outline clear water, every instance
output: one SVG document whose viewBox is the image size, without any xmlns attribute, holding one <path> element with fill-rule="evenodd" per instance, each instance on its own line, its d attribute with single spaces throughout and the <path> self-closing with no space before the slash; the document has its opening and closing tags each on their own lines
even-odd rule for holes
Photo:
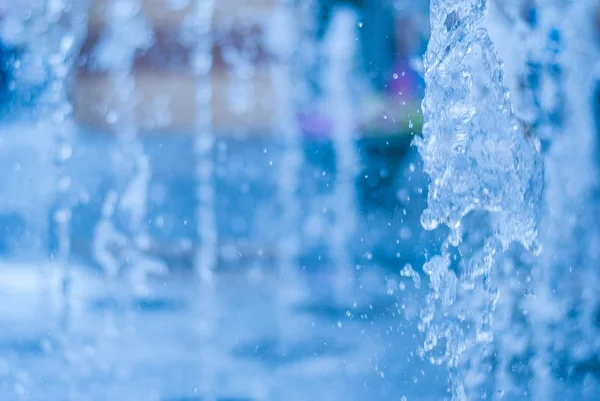
<svg viewBox="0 0 600 401">
<path fill-rule="evenodd" d="M 523 4 L 495 5 L 496 16 L 492 23 L 508 24 L 509 28 L 491 28 L 506 35 L 495 38 L 505 46 L 510 72 L 517 75 L 505 79 L 503 63 L 487 28 L 488 1 L 431 2 L 431 37 L 425 59 L 426 96 L 423 105 L 425 121 L 422 140 L 417 141 L 425 171 L 430 177 L 428 205 L 422 216 L 423 226 L 431 230 L 444 223 L 450 231 L 439 256 L 433 256 L 423 267 L 429 278 L 431 292 L 421 314 L 421 329 L 427 333 L 422 353 L 434 363 L 447 365 L 453 400 L 475 399 L 480 397 L 554 399 L 559 380 L 573 379 L 576 369 L 570 347 L 594 348 L 596 331 L 584 304 L 597 311 L 597 300 L 576 300 L 565 294 L 580 286 L 583 294 L 587 285 L 563 277 L 561 270 L 582 271 L 578 280 L 594 282 L 597 274 L 594 261 L 597 226 L 590 215 L 595 206 L 581 206 L 574 216 L 574 226 L 564 226 L 574 204 L 592 198 L 596 162 L 591 154 L 595 146 L 591 93 L 585 91 L 593 87 L 594 45 L 576 48 L 574 40 L 581 41 L 593 22 L 583 14 L 592 10 L 592 4 L 542 4 L 534 20 L 522 21 Z M 514 365 L 521 363 L 530 373 L 532 381 L 523 384 Z M 574 312 L 576 324 L 568 328 L 558 323 Z M 511 80 L 522 82 L 511 98 L 507 88 Z M 556 20 L 557 7 L 566 7 L 568 19 Z M 563 234 L 586 246 L 566 246 L 566 239 L 558 240 Z M 574 182 L 576 195 L 562 190 L 566 182 Z M 575 21 L 585 26 L 574 35 L 571 30 Z M 539 71 L 536 83 L 522 83 Z M 551 118 L 553 112 L 562 113 L 565 118 L 558 121 Z M 510 44 L 504 42 L 510 36 L 523 42 Z M 570 167 L 581 172 L 566 179 Z M 576 229 L 580 217 L 587 221 Z M 537 134 L 544 139 L 544 150 Z M 557 50 L 563 53 L 556 62 Z M 577 131 L 578 137 L 568 134 Z"/>
<path fill-rule="evenodd" d="M 531 1 L 432 0 L 429 11 L 431 35 L 421 70 L 416 59 L 409 64 L 425 79 L 422 136 L 368 136 L 359 120 L 366 77 L 360 58 L 379 51 L 359 46 L 359 32 L 373 32 L 361 9 L 327 8 L 329 3 L 280 0 L 270 12 L 262 41 L 251 26 L 265 11 L 248 3 L 205 0 L 168 0 L 165 7 L 186 14 L 172 34 L 176 42 L 189 48 L 195 117 L 189 133 L 143 133 L 137 117 L 136 61 L 158 40 L 143 1 L 106 0 L 104 9 L 108 22 L 93 55 L 95 67 L 105 73 L 114 96 L 104 115 L 112 137 L 75 122 L 69 90 L 87 30 L 88 1 L 32 1 L 0 2 L 0 37 L 3 44 L 27 50 L 11 63 L 10 102 L 0 127 L 0 296 L 0 399 L 5 400 L 369 400 L 597 400 L 600 396 L 598 274 L 597 145 L 595 97 L 598 53 L 593 22 L 595 1 L 539 0 L 535 14 L 525 12 Z M 227 109 L 236 117 L 260 108 L 255 78 L 265 73 L 273 84 L 272 135 L 251 136 L 243 126 L 230 136 L 218 131 L 215 76 L 221 62 L 227 67 Z M 297 113 L 308 104 L 324 116 L 324 134 L 310 136 Z M 224 37 L 220 29 L 237 24 L 242 39 Z M 410 9 L 409 2 L 398 1 L 392 8 L 399 15 Z M 326 30 L 314 22 L 327 16 Z M 407 129 L 416 131 L 411 114 Z M 403 70 L 392 79 L 406 79 Z"/>
</svg>

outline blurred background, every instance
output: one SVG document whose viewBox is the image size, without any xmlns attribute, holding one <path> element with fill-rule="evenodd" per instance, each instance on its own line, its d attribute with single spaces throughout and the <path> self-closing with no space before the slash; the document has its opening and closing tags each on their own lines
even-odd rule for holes
<svg viewBox="0 0 600 401">
<path fill-rule="evenodd" d="M 340 76 L 336 77 L 351 97 L 346 108 L 351 111 L 346 136 L 358 146 L 351 168 L 361 202 L 360 215 L 381 211 L 390 218 L 401 210 L 404 195 L 398 195 L 399 172 L 413 135 L 420 131 L 422 119 L 419 109 L 424 87 L 420 70 L 428 33 L 427 2 L 391 1 L 331 1 L 309 2 L 298 6 L 296 26 L 278 27 L 281 3 L 263 0 L 215 2 L 210 25 L 212 64 L 210 71 L 210 129 L 215 139 L 214 151 L 219 229 L 220 244 L 229 247 L 273 248 L 278 227 L 269 227 L 268 220 L 274 213 L 281 152 L 281 125 L 292 127 L 303 151 L 301 198 L 312 226 L 322 219 L 323 195 L 333 190 L 336 150 L 331 136 L 337 112 L 329 107 L 332 101 L 327 70 L 327 36 L 338 42 L 351 41 L 352 47 Z M 153 239 L 152 251 L 164 256 L 191 257 L 196 227 L 194 220 L 195 154 L 192 147 L 197 132 L 196 77 L 192 64 L 195 42 L 187 32 L 195 2 L 183 0 L 147 0 L 136 2 L 127 22 L 112 22 L 108 1 L 94 0 L 89 3 L 89 20 L 80 48 L 66 81 L 74 122 L 79 128 L 75 134 L 71 193 L 86 200 L 74 200 L 73 227 L 73 254 L 88 257 L 101 204 L 118 173 L 110 162 L 115 146 L 127 147 L 117 139 L 123 128 L 119 111 L 124 107 L 115 88 L 114 71 L 131 69 L 132 91 L 127 100 L 136 133 L 150 159 L 151 177 L 147 199 L 148 227 Z M 49 69 L 40 58 L 45 56 L 19 30 L 33 29 L 18 25 L 7 12 L 1 41 L 4 121 L 35 121 L 43 108 L 41 98 L 52 83 Z M 11 212 L 5 218 L 11 229 L 3 241 L 5 252 L 20 253 L 13 248 L 36 244 L 43 232 L 32 233 L 22 217 Z M 281 103 L 281 86 L 277 84 L 273 66 L 289 63 L 289 87 L 283 95 L 291 106 Z M 130 66 L 114 68 L 118 52 L 131 52 Z M 335 33 L 330 28 L 332 17 L 342 9 L 347 17 Z M 283 107 L 292 108 L 284 123 L 279 116 Z M 15 238 L 15 226 L 19 226 L 23 237 Z M 278 41 L 278 36 L 293 38 Z M 40 195 L 49 201 L 51 194 Z M 57 241 L 49 238 L 51 248 Z"/>
<path fill-rule="evenodd" d="M 0 398 L 44 400 L 50 394 L 56 399 L 240 400 L 389 399 L 432 391 L 432 384 L 420 379 L 420 366 L 433 370 L 413 352 L 421 341 L 414 319 L 425 288 L 417 271 L 436 237 L 420 229 L 419 216 L 424 207 L 426 182 L 411 140 L 422 128 L 420 105 L 424 90 L 421 59 L 428 37 L 428 1 L 122 0 L 0 1 L 0 167 L 4 172 L 0 178 L 0 290 L 6 302 L 0 310 L 0 325 L 12 328 L 0 334 Z M 435 392 L 445 391 L 444 372 L 434 368 Z M 408 363 L 394 366 L 399 354 Z M 394 342 L 398 351 L 386 351 Z"/>
<path fill-rule="evenodd" d="M 312 12 L 299 22 L 296 32 L 284 32 L 283 35 L 305 35 L 303 39 L 325 39 L 332 15 L 342 7 L 353 11 L 357 25 L 351 28 L 358 46 L 351 58 L 356 86 L 361 85 L 362 102 L 368 104 L 358 120 L 370 134 L 380 130 L 389 132 L 407 130 L 404 113 L 398 113 L 397 127 L 388 127 L 393 123 L 381 121 L 383 114 L 398 109 L 400 96 L 406 103 L 406 109 L 416 113 L 422 86 L 414 70 L 413 60 L 418 63 L 426 45 L 428 20 L 427 2 L 381 1 L 374 2 L 325 0 L 317 3 L 306 3 Z M 231 134 L 244 129 L 247 136 L 272 134 L 273 84 L 269 72 L 270 65 L 278 57 L 269 46 L 269 30 L 278 1 L 257 0 L 241 1 L 231 0 L 216 4 L 211 23 L 213 63 L 211 78 L 214 86 L 213 107 L 215 132 Z M 136 118 L 142 132 L 190 133 L 194 125 L 194 78 L 190 63 L 194 43 L 185 37 L 185 23 L 193 7 L 193 2 L 184 0 L 145 0 L 139 2 L 139 11 L 135 15 L 136 24 L 123 31 L 137 38 L 139 45 L 135 52 L 133 67 L 137 93 Z M 110 131 L 110 124 L 105 117 L 113 96 L 107 83 L 107 72 L 100 59 L 110 26 L 106 1 L 91 0 L 87 33 L 73 73 L 71 92 L 77 122 L 96 130 Z M 44 74 L 27 67 L 27 62 L 21 58 L 29 52 L 24 37 L 11 37 L 11 33 L 5 33 L 3 42 L 4 80 L 20 87 L 19 94 L 6 88 L 3 98 L 6 108 L 18 100 L 31 105 L 44 87 Z M 299 61 L 308 67 L 319 68 L 316 54 L 298 53 Z M 319 80 L 309 71 L 304 71 L 306 76 L 297 78 Z M 22 64 L 13 71 L 12 59 L 20 59 Z M 26 91 L 24 85 L 29 85 L 32 90 Z M 393 78 L 395 74 L 404 74 L 399 78 Z M 20 93 L 23 99 L 15 99 Z M 298 112 L 310 113 L 305 109 Z"/>
</svg>

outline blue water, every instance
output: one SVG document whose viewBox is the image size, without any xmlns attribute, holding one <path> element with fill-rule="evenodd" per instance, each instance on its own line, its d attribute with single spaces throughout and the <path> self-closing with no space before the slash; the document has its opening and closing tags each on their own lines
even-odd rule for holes
<svg viewBox="0 0 600 401">
<path fill-rule="evenodd" d="M 213 380 L 217 400 L 403 400 L 441 400 L 448 396 L 446 370 L 416 356 L 424 335 L 417 330 L 419 309 L 428 290 L 420 265 L 438 246 L 442 233 L 425 232 L 418 222 L 426 200 L 426 183 L 415 150 L 408 147 L 408 142 L 386 143 L 386 139 L 359 142 L 362 171 L 357 178 L 361 221 L 350 252 L 356 264 L 354 285 L 341 297 L 334 293 L 336 278 L 322 238 L 327 232 L 330 183 L 335 179 L 331 147 L 327 142 L 306 141 L 301 185 L 304 226 L 322 226 L 321 232 L 306 229 L 295 281 L 283 280 L 277 269 L 276 240 L 286 231 L 277 225 L 276 179 L 279 145 L 270 139 L 224 139 L 217 144 L 217 195 L 220 256 L 211 293 L 194 277 L 191 268 L 192 251 L 199 241 L 195 236 L 191 136 L 147 136 L 143 143 L 152 161 L 153 177 L 150 190 L 148 225 L 153 241 L 151 254 L 168 265 L 168 275 L 150 277 L 147 295 L 133 296 L 127 280 L 128 269 L 112 288 L 89 252 L 103 196 L 111 187 L 113 178 L 108 158 L 112 141 L 99 134 L 86 133 L 76 140 L 70 171 L 79 201 L 73 216 L 73 285 L 67 309 L 50 255 L 55 242 L 51 234 L 44 250 L 23 250 L 32 234 L 27 212 L 4 213 L 1 223 L 4 261 L 0 262 L 0 400 L 204 400 L 202 385 L 207 375 Z M 598 398 L 597 363 L 567 371 L 561 388 L 556 389 L 556 400 Z M 409 262 L 424 280 L 417 289 L 410 277 L 401 277 L 400 270 Z M 11 151 L 5 146 L 1 160 L 27 160 L 29 150 Z M 11 179 L 21 180 L 24 169 L 2 176 L 4 188 Z M 515 364 L 516 374 L 527 380 L 526 360 Z M 295 299 L 282 307 L 281 294 L 296 293 Z M 202 328 L 213 324 L 208 336 Z M 4 191 L 5 196 L 24 196 Z M 530 399 L 525 392 L 520 399 Z"/>
<path fill-rule="evenodd" d="M 194 232 L 194 190 L 192 138 L 186 135 L 147 137 L 143 144 L 151 158 L 153 177 L 150 190 L 148 225 L 153 240 L 152 255 L 167 263 L 170 274 L 151 278 L 149 294 L 134 298 L 125 278 L 110 292 L 101 270 L 91 256 L 90 247 L 102 200 L 114 181 L 108 161 L 111 141 L 98 134 L 85 134 L 76 141 L 70 170 L 74 193 L 83 194 L 73 212 L 72 237 L 74 278 L 70 310 L 65 311 L 58 281 L 52 276 L 53 268 L 42 256 L 51 254 L 56 240 L 49 234 L 47 250 L 33 250 L 29 258 L 18 236 L 31 237 L 27 211 L 3 214 L 4 246 L 3 278 L 0 283 L 3 300 L 0 340 L 0 393 L 3 399 L 71 399 L 190 400 L 203 399 L 199 389 L 207 362 L 216 374 L 219 400 L 300 399 L 397 399 L 401 395 L 431 393 L 432 368 L 414 354 L 421 339 L 414 320 L 425 286 L 416 291 L 410 278 L 400 277 L 398 268 L 409 262 L 419 264 L 424 254 L 420 241 L 424 234 L 415 223 L 423 201 L 422 178 L 411 163 L 416 159 L 407 141 L 361 143 L 363 172 L 356 182 L 361 194 L 361 227 L 354 241 L 352 256 L 358 266 L 356 284 L 342 301 L 331 296 L 335 278 L 321 237 L 327 234 L 328 189 L 335 178 L 329 142 L 306 142 L 301 197 L 306 219 L 324 227 L 321 233 L 304 235 L 304 246 L 293 291 L 302 294 L 282 312 L 276 295 L 282 284 L 276 269 L 276 241 L 283 229 L 275 224 L 279 206 L 275 200 L 278 144 L 268 139 L 227 139 L 217 143 L 217 199 L 221 255 L 210 309 L 217 314 L 212 340 L 208 342 L 197 334 L 205 319 L 201 286 L 191 272 L 191 256 L 198 241 Z M 434 368 L 438 393 L 445 389 L 444 370 Z M 13 159 L 26 160 L 29 150 L 23 149 Z M 211 357 L 199 358 L 208 348 Z M 18 173 L 3 180 L 19 179 Z"/>
<path fill-rule="evenodd" d="M 396 252 L 404 253 L 422 241 L 425 234 L 418 224 L 418 216 L 424 206 L 426 182 L 419 165 L 420 160 L 409 144 L 411 137 L 401 138 L 385 138 L 359 141 L 361 173 L 356 177 L 362 226 L 357 231 L 354 254 L 359 261 L 366 252 L 374 253 L 390 262 L 397 263 Z M 287 229 L 278 225 L 276 220 L 281 208 L 277 200 L 277 177 L 279 169 L 280 144 L 268 137 L 248 139 L 229 138 L 217 141 L 215 149 L 218 233 L 221 246 L 234 247 L 246 258 L 262 248 L 264 256 L 273 255 L 278 237 Z M 193 252 L 185 249 L 197 241 L 194 217 L 195 192 L 193 137 L 184 134 L 150 136 L 144 137 L 144 147 L 151 161 L 152 177 L 149 190 L 147 227 L 153 239 L 153 248 L 159 257 L 177 259 L 167 261 L 174 267 L 186 267 Z M 111 148 L 115 143 L 104 134 L 84 133 L 74 142 L 72 159 L 68 167 L 74 201 L 72 228 L 73 255 L 78 260 L 91 265 L 90 246 L 106 193 L 114 187 L 115 176 L 110 161 Z M 320 233 L 312 235 L 314 228 L 304 238 L 304 257 L 322 259 L 327 257 L 325 250 L 319 250 L 335 205 L 331 197 L 335 180 L 334 155 L 331 143 L 326 141 L 308 140 L 303 144 L 307 162 L 302 166 L 300 192 L 305 224 L 321 226 Z M 25 148 L 13 149 L 7 136 L 6 144 L 0 150 L 6 156 L 3 167 L 8 172 L 0 183 L 4 189 L 4 198 L 21 197 L 26 201 L 40 195 L 36 180 L 43 175 L 44 167 L 41 163 L 25 172 L 29 159 L 37 157 L 33 150 Z M 29 235 L 28 224 L 33 219 L 30 211 L 10 210 L 2 214 L 0 240 L 5 256 L 20 255 Z M 32 194 L 11 193 L 10 182 L 22 180 L 25 174 L 32 183 L 24 188 Z M 56 246 L 51 227 L 47 242 L 50 252 Z M 16 173 L 13 166 L 18 163 L 23 166 Z M 51 213 L 47 213 L 48 223 L 52 225 Z M 52 208 L 52 193 L 48 200 Z"/>
</svg>

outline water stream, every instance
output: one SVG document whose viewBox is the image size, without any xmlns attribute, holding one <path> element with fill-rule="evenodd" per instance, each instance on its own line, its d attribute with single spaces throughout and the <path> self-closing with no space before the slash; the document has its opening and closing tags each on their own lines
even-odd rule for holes
<svg viewBox="0 0 600 401">
<path fill-rule="evenodd" d="M 152 34 L 148 25 L 141 13 L 141 1 L 110 0 L 106 5 L 105 16 L 108 24 L 97 50 L 98 65 L 107 71 L 107 78 L 112 97 L 106 116 L 107 123 L 116 135 L 116 144 L 112 156 L 112 161 L 115 173 L 115 186 L 106 194 L 101 213 L 101 219 L 96 228 L 93 249 L 96 259 L 115 286 L 119 276 L 137 279 L 132 289 L 143 291 L 145 274 L 138 273 L 149 267 L 146 255 L 151 244 L 147 232 L 147 210 L 148 188 L 151 177 L 149 161 L 138 137 L 139 131 L 136 112 L 137 97 L 133 70 L 137 51 L 148 48 L 152 40 Z"/>
<path fill-rule="evenodd" d="M 426 91 L 423 106 L 424 120 L 423 137 L 416 142 L 424 162 L 424 169 L 431 179 L 428 196 L 428 206 L 421 218 L 424 228 L 435 229 L 441 224 L 448 226 L 449 232 L 439 255 L 432 256 L 423 268 L 429 277 L 431 291 L 421 315 L 422 326 L 427 336 L 422 351 L 433 363 L 446 364 L 449 368 L 453 400 L 466 400 L 468 396 L 464 383 L 465 368 L 460 365 L 474 353 L 481 352 L 473 361 L 485 356 L 485 347 L 493 341 L 493 317 L 498 297 L 498 278 L 497 263 L 502 255 L 515 241 L 534 253 L 539 253 L 537 234 L 537 206 L 543 180 L 538 140 L 526 132 L 513 113 L 504 79 L 502 63 L 484 25 L 488 9 L 486 1 L 459 1 L 451 3 L 433 0 L 431 4 L 431 36 L 425 58 Z"/>
<path fill-rule="evenodd" d="M 196 254 L 195 266 L 202 279 L 209 280 L 217 262 L 217 231 L 215 209 L 214 167 L 213 153 L 215 139 L 212 130 L 212 98 L 213 92 L 211 74 L 213 62 L 213 35 L 211 29 L 215 4 L 214 0 L 198 0 L 193 3 L 193 13 L 187 22 L 193 45 L 191 66 L 195 77 L 195 107 L 194 111 L 195 119 L 195 149 L 197 157 L 196 173 L 198 182 L 197 194 L 198 204 L 196 211 L 197 231 L 199 238 L 199 247 Z"/>
<path fill-rule="evenodd" d="M 196 228 L 199 244 L 195 252 L 194 266 L 200 280 L 198 301 L 199 315 L 198 336 L 201 371 L 199 390 L 205 400 L 216 401 L 218 392 L 218 363 L 221 358 L 215 345 L 215 338 L 219 315 L 216 303 L 217 282 L 214 276 L 214 271 L 218 266 L 218 239 L 215 198 L 214 151 L 215 137 L 213 131 L 213 82 L 212 74 L 213 68 L 213 21 L 216 4 L 215 0 L 195 0 L 192 5 L 192 11 L 187 23 L 188 34 L 192 34 L 190 43 L 192 44 L 191 66 L 195 81 L 195 105 L 194 109 L 195 123 L 195 136 L 194 143 L 196 159 Z"/>
<path fill-rule="evenodd" d="M 355 272 L 353 259 L 350 253 L 350 247 L 356 228 L 356 187 L 355 183 L 358 169 L 358 157 L 356 147 L 357 107 L 355 101 L 356 76 L 354 70 L 356 55 L 356 38 L 358 26 L 357 16 L 352 10 L 341 8 L 334 13 L 323 45 L 327 60 L 326 72 L 324 74 L 325 107 L 332 121 L 332 141 L 335 154 L 335 179 L 332 197 L 331 208 L 334 218 L 331 228 L 327 233 L 332 263 L 337 272 L 335 280 L 336 294 L 341 302 L 352 290 Z"/>
<path fill-rule="evenodd" d="M 274 126 L 281 137 L 280 169 L 277 184 L 277 192 L 278 204 L 281 215 L 281 226 L 285 229 L 281 232 L 277 247 L 277 256 L 278 272 L 281 282 L 276 298 L 278 327 L 283 338 L 290 338 L 296 329 L 285 322 L 285 311 L 300 299 L 298 267 L 302 243 L 301 220 L 302 207 L 300 200 L 301 167 L 304 161 L 302 135 L 296 117 L 298 97 L 295 93 L 301 85 L 296 82 L 299 72 L 293 63 L 300 39 L 301 28 L 295 18 L 295 14 L 298 10 L 294 3 L 288 0 L 281 0 L 274 11 L 266 38 L 266 45 L 273 59 L 270 70 L 270 76 L 274 88 L 277 105 Z"/>
</svg>

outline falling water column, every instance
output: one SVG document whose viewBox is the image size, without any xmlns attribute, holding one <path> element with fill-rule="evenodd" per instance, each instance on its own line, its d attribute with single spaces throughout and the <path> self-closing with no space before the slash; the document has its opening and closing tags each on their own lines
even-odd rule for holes
<svg viewBox="0 0 600 401">
<path fill-rule="evenodd" d="M 56 224 L 58 247 L 57 258 L 61 268 L 63 304 L 63 325 L 67 325 L 69 320 L 71 273 L 69 266 L 71 249 L 70 238 L 70 227 L 72 200 L 70 191 L 71 181 L 65 166 L 72 154 L 71 143 L 75 128 L 72 118 L 72 107 L 67 96 L 67 78 L 78 55 L 87 30 L 87 19 L 88 3 L 84 1 L 63 0 L 59 2 L 46 2 L 44 6 L 44 23 L 48 23 L 47 32 L 41 34 L 34 46 L 41 47 L 42 52 L 49 52 L 46 56 L 49 66 L 49 80 L 47 85 L 48 89 L 43 98 L 44 106 L 49 114 L 47 122 L 54 132 L 56 144 L 55 162 L 58 168 L 58 179 L 56 185 L 58 200 L 58 207 L 53 216 Z"/>
<path fill-rule="evenodd" d="M 221 56 L 228 66 L 228 94 L 227 98 L 230 113 L 234 116 L 242 116 L 253 112 L 256 106 L 255 87 L 256 66 L 253 59 L 256 55 L 258 42 L 253 20 L 258 12 L 251 3 L 243 0 L 227 0 L 228 10 L 236 10 L 225 14 L 225 21 L 220 23 L 230 32 L 230 38 L 222 38 L 223 44 L 221 48 Z"/>
<path fill-rule="evenodd" d="M 103 203 L 101 219 L 96 226 L 93 247 L 93 252 L 96 259 L 103 267 L 113 286 L 117 285 L 117 277 L 123 265 L 129 265 L 132 272 L 145 269 L 144 254 L 148 245 L 148 236 L 146 230 L 146 207 L 150 173 L 149 160 L 138 137 L 138 129 L 135 110 L 137 101 L 133 68 L 137 51 L 151 46 L 152 34 L 148 25 L 141 15 L 141 0 L 111 0 L 106 7 L 106 19 L 108 26 L 97 50 L 99 64 L 108 71 L 108 78 L 112 91 L 113 101 L 106 117 L 107 122 L 115 132 L 117 140 L 115 149 L 112 156 L 116 182 L 113 190 L 109 191 Z"/>
<path fill-rule="evenodd" d="M 197 194 L 198 202 L 196 212 L 198 238 L 200 242 L 195 259 L 195 269 L 203 280 L 210 280 L 217 261 L 217 233 L 215 209 L 215 199 L 213 151 L 215 138 L 212 129 L 212 92 L 211 73 L 213 61 L 212 49 L 213 43 L 211 28 L 215 4 L 215 0 L 196 0 L 193 12 L 195 43 L 192 53 L 192 67 L 195 78 L 195 127 L 196 131 L 195 148 L 197 156 L 196 176 L 198 181 Z"/>
<path fill-rule="evenodd" d="M 356 50 L 356 38 L 357 16 L 350 9 L 340 9 L 334 14 L 325 43 L 325 48 L 328 58 L 327 72 L 325 78 L 325 88 L 327 99 L 327 109 L 333 124 L 332 136 L 336 162 L 335 166 L 336 176 L 334 192 L 332 198 L 332 205 L 335 215 L 335 222 L 329 234 L 329 246 L 335 268 L 339 274 L 336 278 L 336 285 L 339 294 L 343 297 L 352 281 L 352 276 L 354 272 L 354 264 L 349 248 L 354 233 L 356 222 L 356 201 L 355 182 L 358 158 L 355 144 L 356 114 L 355 105 L 352 100 L 355 96 L 352 90 L 353 67 Z"/>
<path fill-rule="evenodd" d="M 72 297 L 71 293 L 72 273 L 70 264 L 71 248 L 71 239 L 70 226 L 73 201 L 71 190 L 71 179 L 65 166 L 72 154 L 72 141 L 76 128 L 72 116 L 72 108 L 67 95 L 67 80 L 74 64 L 87 31 L 87 17 L 88 5 L 86 1 L 64 0 L 55 2 L 43 1 L 42 14 L 35 17 L 40 26 L 45 26 L 45 32 L 35 32 L 39 35 L 31 44 L 33 51 L 39 51 L 48 70 L 47 81 L 47 90 L 42 96 L 43 125 L 53 132 L 56 144 L 55 161 L 58 175 L 56 184 L 57 207 L 53 217 L 56 224 L 56 236 L 58 244 L 57 258 L 60 272 L 62 301 L 58 339 L 65 365 L 62 369 L 68 370 L 72 362 L 69 356 L 73 350 L 73 346 L 70 342 L 71 308 Z M 69 392 L 73 391 L 73 379 L 68 377 L 65 384 Z"/>
<path fill-rule="evenodd" d="M 542 142 L 542 153 L 562 132 L 564 94 L 562 88 L 564 68 L 559 64 L 564 42 L 560 28 L 560 20 L 564 18 L 564 3 L 560 0 L 542 0 L 535 2 L 494 2 L 487 25 L 491 36 L 497 40 L 498 52 L 503 58 L 507 84 L 511 89 L 511 100 L 515 111 L 526 131 L 536 135 Z M 541 400 L 550 399 L 555 390 L 552 383 L 551 358 L 552 331 L 549 325 L 548 314 L 541 312 L 545 309 L 554 309 L 552 315 L 559 319 L 561 308 L 555 302 L 551 285 L 552 267 L 552 246 L 546 241 L 543 220 L 541 237 L 544 250 L 539 259 L 524 260 L 517 255 L 507 255 L 502 262 L 502 279 L 499 290 L 503 295 L 498 304 L 498 315 L 502 317 L 497 321 L 494 348 L 496 364 L 494 368 L 495 394 L 498 398 L 516 396 L 526 391 L 535 398 Z M 520 380 L 510 368 L 514 360 L 526 358 L 528 353 L 532 353 L 531 361 L 533 379 L 527 382 Z M 521 279 L 527 269 L 531 269 L 531 281 L 527 284 Z M 522 311 L 527 311 L 526 317 Z"/>
<path fill-rule="evenodd" d="M 598 338 L 597 311 L 599 303 L 597 292 L 599 281 L 597 268 L 600 257 L 600 233 L 598 229 L 598 211 L 596 198 L 598 193 L 597 130 L 594 119 L 594 92 L 597 88 L 599 53 L 594 19 L 597 12 L 598 1 L 580 0 L 557 5 L 548 0 L 540 3 L 540 8 L 557 6 L 561 16 L 557 20 L 561 35 L 562 47 L 559 59 L 563 78 L 559 93 L 564 99 L 561 133 L 551 138 L 545 160 L 545 191 L 544 198 L 545 214 L 541 228 L 545 252 L 542 256 L 532 278 L 536 297 L 529 307 L 538 312 L 531 315 L 536 353 L 532 363 L 536 375 L 532 391 L 536 400 L 548 399 L 553 393 L 553 385 L 548 354 L 558 352 L 568 343 L 566 352 L 571 364 L 587 363 L 586 358 L 596 358 L 600 349 L 591 339 Z M 571 317 L 576 310 L 577 318 Z M 544 312 L 551 309 L 552 313 Z"/>
<path fill-rule="evenodd" d="M 424 163 L 424 169 L 431 179 L 428 191 L 428 207 L 423 213 L 421 221 L 424 228 L 431 230 L 444 223 L 450 230 L 450 234 L 442 246 L 441 255 L 434 256 L 422 267 L 429 277 L 430 293 L 421 315 L 420 329 L 427 333 L 421 354 L 437 364 L 445 363 L 448 367 L 453 400 L 462 401 L 475 392 L 486 393 L 486 389 L 466 389 L 464 383 L 464 353 L 484 352 L 494 338 L 493 315 L 499 295 L 497 261 L 514 241 L 533 253 L 540 252 L 537 240 L 537 204 L 543 183 L 538 140 L 525 132 L 513 114 L 504 80 L 502 63 L 484 25 L 487 13 L 487 3 L 479 0 L 465 0 L 451 3 L 443 0 L 431 0 L 431 35 L 424 61 L 426 89 L 423 105 L 424 120 L 423 137 L 416 142 Z M 463 233 L 471 234 L 465 242 Z"/>
<path fill-rule="evenodd" d="M 598 252 L 597 210 L 593 200 L 598 167 L 594 157 L 597 151 L 592 105 L 595 86 L 594 67 L 598 59 L 593 20 L 597 5 L 594 1 L 541 0 L 536 2 L 508 2 L 498 5 L 507 24 L 496 24 L 505 30 L 496 34 L 506 42 L 505 54 L 509 57 L 516 53 L 514 44 L 519 43 L 528 58 L 515 63 L 513 75 L 520 78 L 520 84 L 512 94 L 519 115 L 544 143 L 545 181 L 540 231 L 544 252 L 531 263 L 531 280 L 528 284 L 514 285 L 512 292 L 505 283 L 501 290 L 507 300 L 512 296 L 515 302 L 512 312 L 519 318 L 507 321 L 497 353 L 503 364 L 495 370 L 501 379 L 496 385 L 499 392 L 519 394 L 526 390 L 536 400 L 552 399 L 562 386 L 552 369 L 555 353 L 564 353 L 572 364 L 580 363 L 570 350 L 578 349 L 578 354 L 587 358 L 597 352 L 587 339 L 597 336 L 593 315 L 598 302 L 593 288 L 597 288 L 598 273 L 586 266 L 597 266 Z M 510 377 L 509 361 L 518 358 L 526 359 L 528 355 L 533 379 L 526 383 L 515 383 Z M 518 282 L 522 280 L 515 275 L 505 281 Z M 527 311 L 526 318 L 516 311 Z M 520 36 L 509 36 L 515 32 L 521 32 Z M 570 317 L 577 310 L 575 321 Z"/>
<path fill-rule="evenodd" d="M 277 198 L 281 216 L 279 223 L 280 230 L 277 246 L 277 270 L 275 298 L 273 302 L 275 329 L 278 339 L 278 352 L 285 356 L 289 351 L 289 343 L 296 341 L 299 328 L 296 320 L 290 318 L 290 311 L 302 296 L 298 265 L 301 248 L 301 205 L 299 195 L 301 166 L 304 159 L 301 134 L 296 117 L 296 104 L 302 83 L 293 64 L 300 44 L 298 16 L 299 11 L 294 0 L 280 0 L 274 9 L 266 35 L 266 46 L 270 54 L 269 67 L 271 83 L 275 96 L 274 109 L 274 121 L 275 133 L 281 145 L 281 157 L 278 165 Z M 282 384 L 280 376 L 274 375 L 273 380 L 269 385 L 270 399 L 284 399 L 288 387 Z"/>
<path fill-rule="evenodd" d="M 217 400 L 217 385 L 218 363 L 221 359 L 216 353 L 215 340 L 214 336 L 217 329 L 218 319 L 218 304 L 216 282 L 213 277 L 214 271 L 217 264 L 217 225 L 216 220 L 213 151 L 215 139 L 212 124 L 212 97 L 213 93 L 211 73 L 213 64 L 213 17 L 215 6 L 215 0 L 196 0 L 191 13 L 189 23 L 189 30 L 193 37 L 193 46 L 191 60 L 195 81 L 195 137 L 197 192 L 196 221 L 199 244 L 195 256 L 195 269 L 200 281 L 199 305 L 200 309 L 199 334 L 200 347 L 199 364 L 202 375 L 199 387 L 203 398 L 209 401 Z"/>
<path fill-rule="evenodd" d="M 270 73 L 276 98 L 276 116 L 275 127 L 283 145 L 278 182 L 278 198 L 282 211 L 281 226 L 283 230 L 278 246 L 279 266 L 282 276 L 291 275 L 297 266 L 300 249 L 300 235 L 299 231 L 301 206 L 298 193 L 299 187 L 300 169 L 303 159 L 301 136 L 295 114 L 295 97 L 294 85 L 293 58 L 297 48 L 298 40 L 297 36 L 298 32 L 294 18 L 294 5 L 292 0 L 281 0 L 275 9 L 267 43 L 272 53 L 272 57 Z"/>
</svg>

